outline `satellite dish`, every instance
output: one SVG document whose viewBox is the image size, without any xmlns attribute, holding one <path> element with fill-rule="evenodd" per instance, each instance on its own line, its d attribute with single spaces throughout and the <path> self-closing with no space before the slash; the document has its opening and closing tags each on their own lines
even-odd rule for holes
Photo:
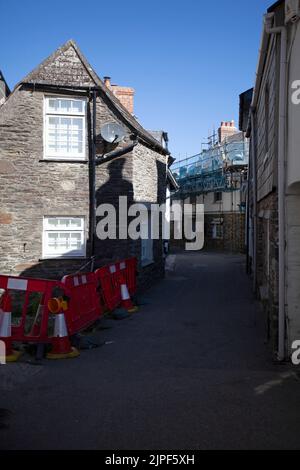
<svg viewBox="0 0 300 470">
<path fill-rule="evenodd" d="M 104 124 L 101 128 L 100 132 L 103 139 L 107 142 L 112 144 L 121 142 L 127 134 L 127 132 L 124 128 L 124 127 L 117 123 L 113 122 L 109 122 L 109 123 Z"/>
</svg>

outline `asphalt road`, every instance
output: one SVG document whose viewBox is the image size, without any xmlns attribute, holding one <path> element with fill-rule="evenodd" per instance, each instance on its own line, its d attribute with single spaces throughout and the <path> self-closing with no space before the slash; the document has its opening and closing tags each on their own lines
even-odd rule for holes
<svg viewBox="0 0 300 470">
<path fill-rule="evenodd" d="M 81 358 L 58 362 L 44 361 L 38 365 L 28 364 L 25 356 L 22 363 L 0 366 L 0 449 L 97 449 L 130 450 L 153 449 L 157 450 L 232 449 L 300 449 L 300 385 L 298 370 L 286 365 L 275 365 L 265 343 L 263 316 L 253 298 L 249 281 L 244 273 L 243 257 L 200 253 L 178 255 L 170 264 L 174 269 L 167 277 L 148 292 L 140 312 L 123 321 L 114 321 L 112 328 L 97 332 L 98 341 L 107 343 L 95 350 L 81 352 Z"/>
</svg>

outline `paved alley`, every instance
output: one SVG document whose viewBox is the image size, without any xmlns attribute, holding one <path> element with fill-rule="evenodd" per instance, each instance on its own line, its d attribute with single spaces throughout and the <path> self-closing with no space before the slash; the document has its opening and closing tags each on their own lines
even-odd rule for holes
<svg viewBox="0 0 300 470">
<path fill-rule="evenodd" d="M 83 351 L 79 359 L 56 362 L 45 361 L 34 365 L 24 362 L 0 367 L 0 447 L 11 449 L 156 449 L 280 449 L 300 447 L 300 383 L 297 370 L 288 365 L 275 365 L 265 342 L 264 320 L 257 303 L 253 299 L 250 284 L 244 269 L 244 258 L 236 255 L 201 253 L 177 254 L 170 262 L 171 269 L 166 278 L 148 292 L 140 312 L 122 321 L 114 321 L 112 328 L 99 331 L 97 335 L 103 346 L 91 351 Z"/>
</svg>

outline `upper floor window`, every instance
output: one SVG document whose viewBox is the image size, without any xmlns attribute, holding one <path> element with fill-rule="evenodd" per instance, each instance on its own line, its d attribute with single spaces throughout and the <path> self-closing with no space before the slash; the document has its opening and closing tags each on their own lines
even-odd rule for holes
<svg viewBox="0 0 300 470">
<path fill-rule="evenodd" d="M 221 192 L 215 192 L 214 195 L 214 203 L 218 203 L 223 201 L 223 193 Z"/>
<path fill-rule="evenodd" d="M 45 158 L 68 159 L 85 159 L 85 133 L 86 111 L 86 101 L 83 99 L 73 99 L 57 97 L 46 97 L 45 100 Z"/>
</svg>

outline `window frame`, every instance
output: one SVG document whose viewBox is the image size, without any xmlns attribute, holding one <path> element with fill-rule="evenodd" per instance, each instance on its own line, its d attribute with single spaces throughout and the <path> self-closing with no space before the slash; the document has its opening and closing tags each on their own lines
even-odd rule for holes
<svg viewBox="0 0 300 470">
<path fill-rule="evenodd" d="M 221 191 L 215 191 L 214 194 L 214 204 L 218 204 L 223 203 L 223 192 Z M 221 195 L 221 196 L 218 200 L 217 195 Z"/>
<path fill-rule="evenodd" d="M 86 136 L 86 132 L 87 102 L 87 98 L 85 97 L 58 95 L 53 94 L 49 95 L 44 95 L 43 114 L 43 159 L 46 160 L 65 161 L 87 161 L 86 148 L 87 140 Z M 82 119 L 83 124 L 82 128 L 83 138 L 82 142 L 83 148 L 81 154 L 73 155 L 67 152 L 62 152 L 59 154 L 50 151 L 48 147 L 48 121 L 50 116 L 54 117 L 77 118 Z M 79 101 L 83 103 L 83 112 L 74 114 L 72 113 L 63 113 L 58 111 L 54 113 L 49 110 L 49 99 L 67 99 L 73 101 Z"/>
<path fill-rule="evenodd" d="M 219 223 L 213 223 L 212 226 L 213 224 L 212 236 L 213 240 L 224 240 L 224 229 L 223 224 Z M 217 233 L 219 228 L 221 231 L 221 235 Z"/>
<path fill-rule="evenodd" d="M 42 249 L 42 259 L 69 259 L 86 258 L 86 220 L 85 216 L 48 215 L 43 217 Z M 81 233 L 82 250 L 77 254 L 73 252 L 69 254 L 64 253 L 62 254 L 57 253 L 49 254 L 49 247 L 47 235 L 49 232 L 58 233 Z M 81 219 L 81 228 L 77 230 L 75 229 L 63 229 L 51 230 L 49 227 L 49 219 Z"/>
</svg>

